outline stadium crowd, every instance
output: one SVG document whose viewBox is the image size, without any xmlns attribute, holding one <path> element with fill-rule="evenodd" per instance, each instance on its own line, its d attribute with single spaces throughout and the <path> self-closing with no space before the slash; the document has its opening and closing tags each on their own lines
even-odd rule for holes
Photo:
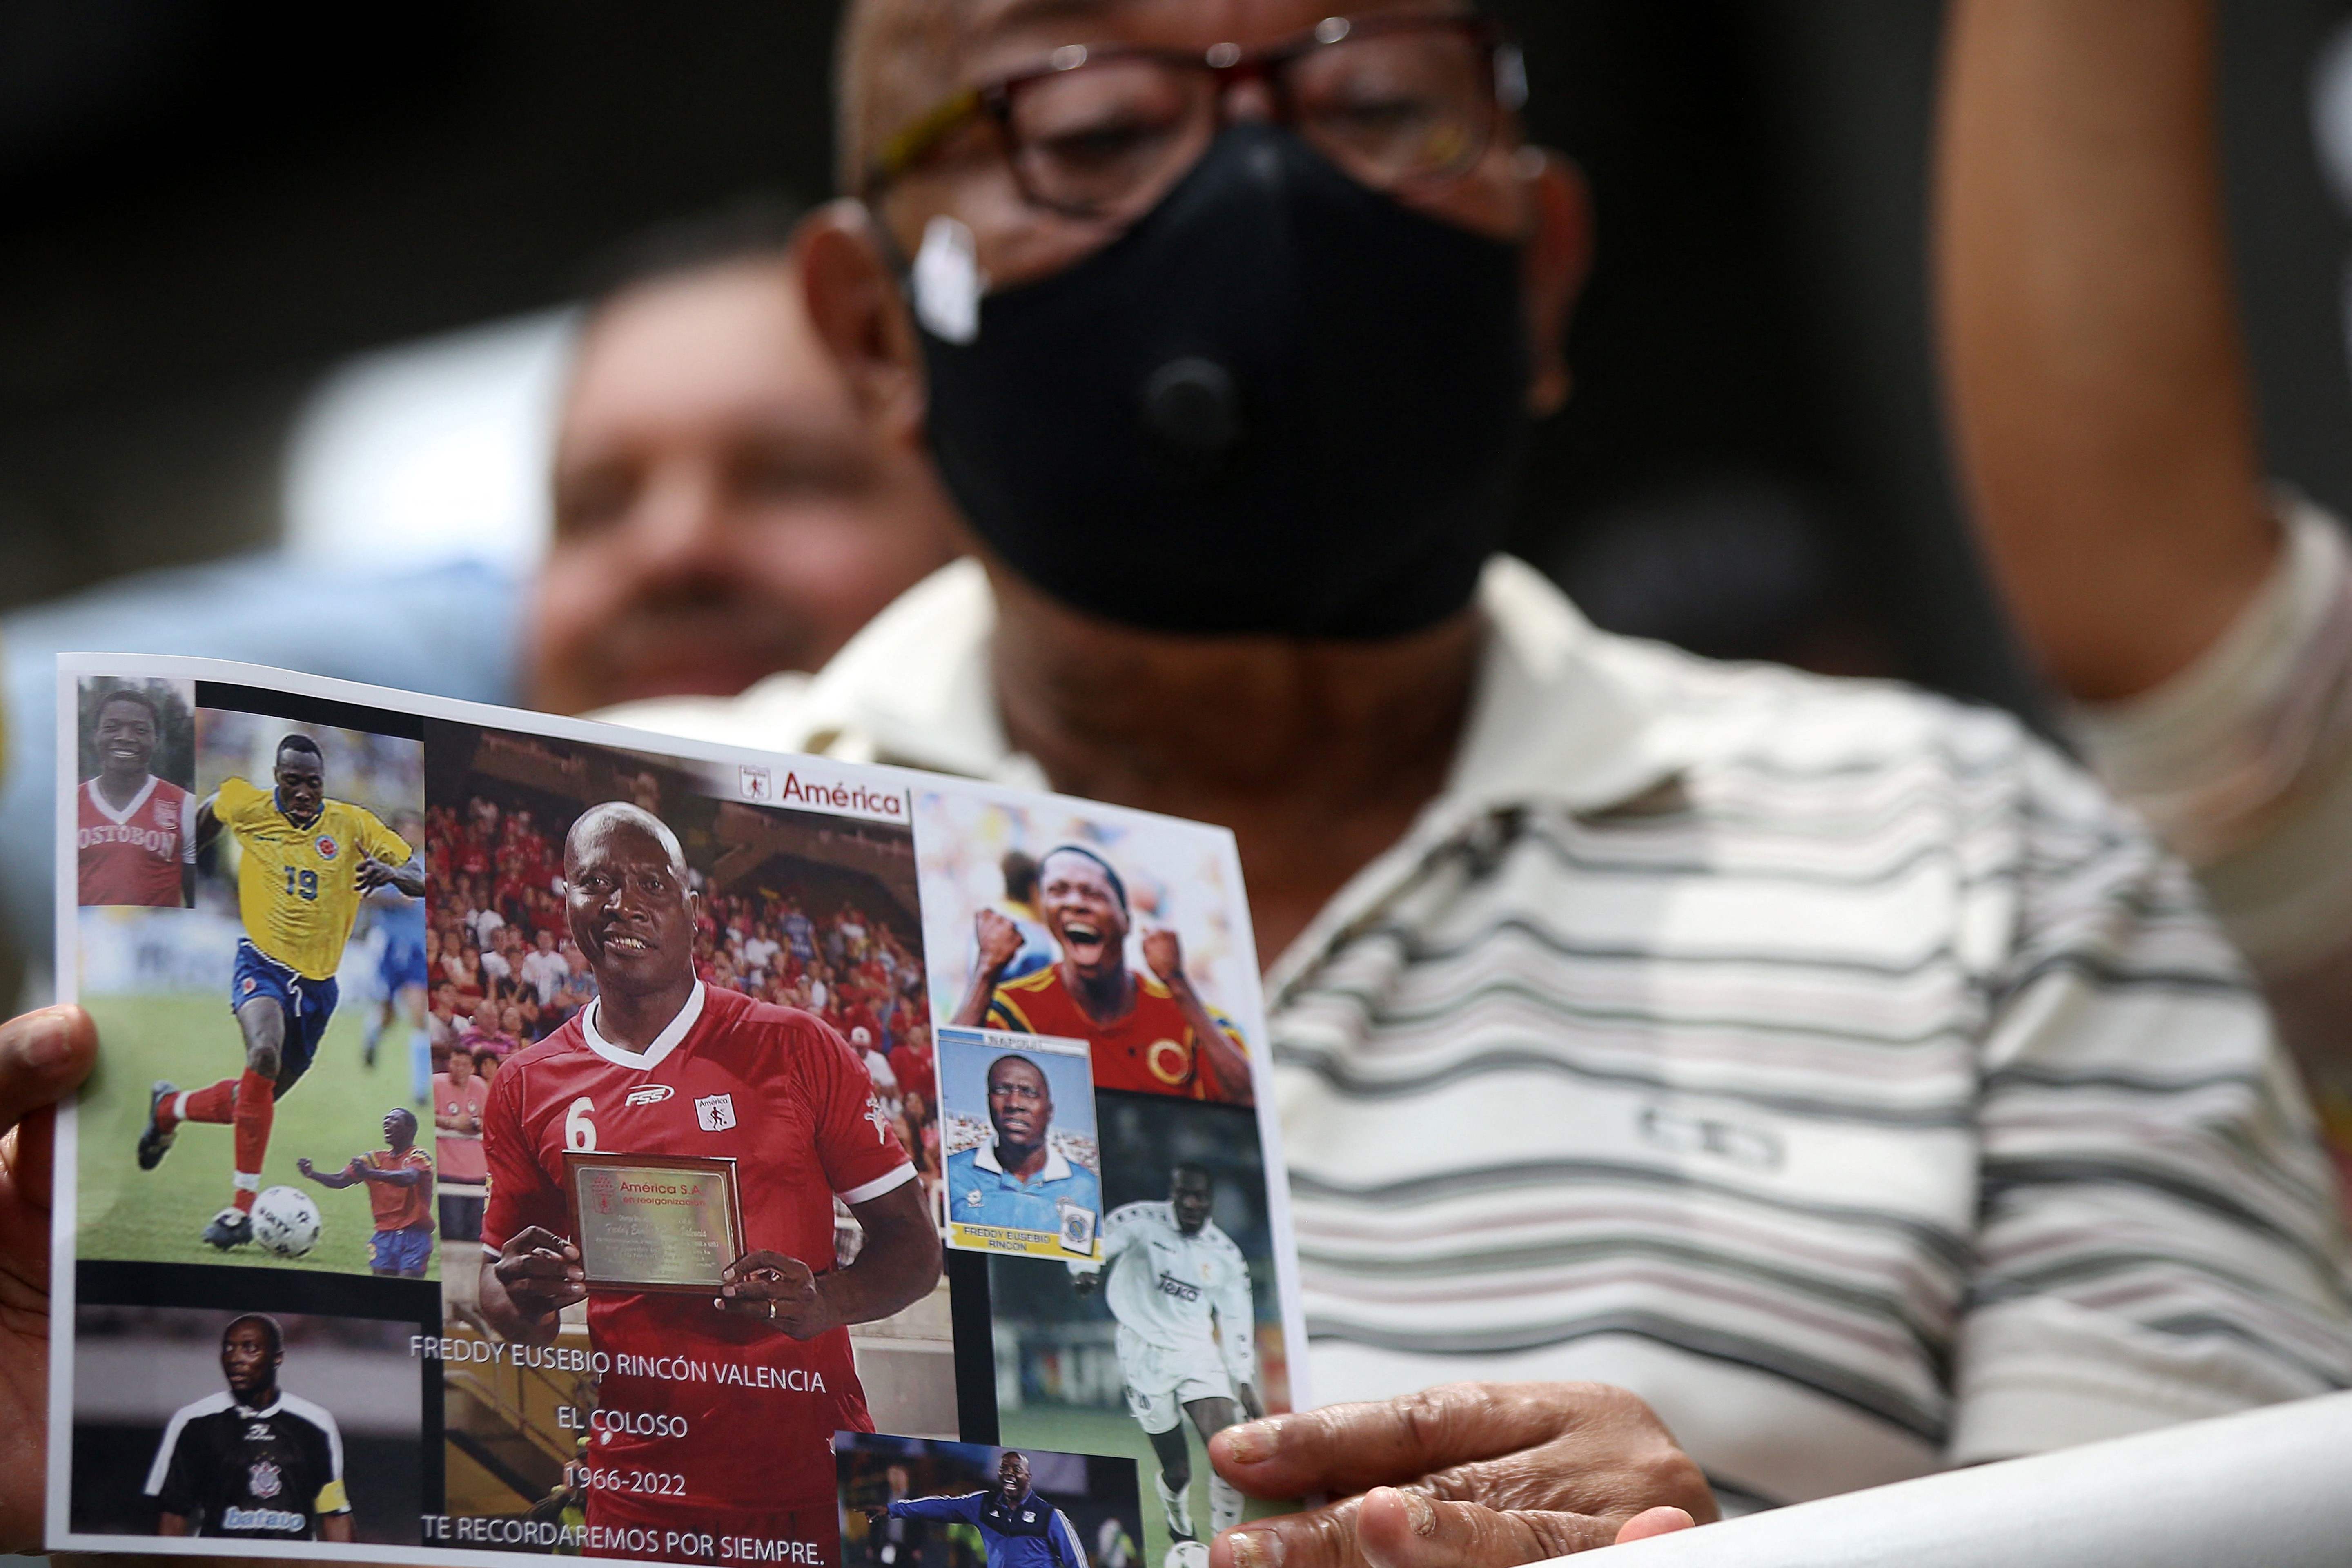
<svg viewBox="0 0 2352 1568">
<path fill-rule="evenodd" d="M 429 811 L 427 863 L 432 896 L 426 952 L 432 984 L 429 1025 L 436 1072 L 457 1049 L 471 1054 L 485 1079 L 510 1054 L 550 1035 L 581 1011 L 596 994 L 593 974 L 568 934 L 562 893 L 561 834 L 541 827 L 528 806 L 510 807 L 476 795 L 464 808 L 443 805 Z M 882 1105 L 929 1190 L 936 1193 L 940 1154 L 930 1035 L 919 942 L 852 900 L 828 906 L 764 890 L 720 892 L 703 886 L 695 958 L 703 982 L 814 1014 L 835 1028 L 862 1058 Z"/>
</svg>

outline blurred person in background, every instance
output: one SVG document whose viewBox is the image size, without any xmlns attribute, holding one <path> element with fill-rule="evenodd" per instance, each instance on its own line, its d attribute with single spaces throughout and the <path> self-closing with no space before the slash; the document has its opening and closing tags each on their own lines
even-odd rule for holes
<svg viewBox="0 0 2352 1568">
<path fill-rule="evenodd" d="M 531 706 L 573 713 L 664 694 L 731 695 L 776 672 L 816 670 L 876 612 L 956 552 L 954 514 L 918 441 L 864 416 L 856 386 L 808 321 L 786 212 L 756 207 L 651 238 L 619 261 L 584 322 L 564 400 L 554 459 L 554 542 L 532 593 L 523 683 Z"/>
<path fill-rule="evenodd" d="M 2216 16 L 2210 0 L 1967 0 L 1951 11 L 1941 138 L 1937 239 L 1940 323 L 1958 451 L 1978 525 L 2023 637 L 2071 705 L 2069 725 L 2094 770 L 2195 868 L 2217 917 L 2252 962 L 2313 1085 L 2352 1195 L 2352 558 L 2340 522 L 2301 498 L 2265 486 L 2253 392 L 2232 284 L 2216 127 Z"/>
<path fill-rule="evenodd" d="M 1519 140 L 1517 56 L 1466 7 L 1270 0 L 856 0 L 846 18 L 837 105 L 845 201 L 815 216 L 799 248 L 812 319 L 878 421 L 925 435 L 979 545 L 877 616 L 806 689 L 632 709 L 650 727 L 972 774 L 1225 824 L 1239 840 L 1267 998 L 1318 1394 L 1355 1403 L 1220 1432 L 1212 1462 L 1251 1496 L 1340 1495 L 1323 1518 L 1255 1521 L 1215 1543 L 1217 1568 L 1524 1562 L 1749 1508 L 2093 1439 L 2352 1384 L 2344 1241 L 2309 1115 L 2263 1008 L 2183 870 L 2093 785 L 2009 718 L 1902 690 L 1706 660 L 1598 632 L 1532 571 L 1499 555 L 1528 426 L 1569 395 L 1561 339 L 1593 239 L 1580 175 Z M 2119 1073 L 2136 1084 L 2127 1116 L 2104 1087 Z"/>
<path fill-rule="evenodd" d="M 371 605 L 399 604 L 400 614 L 284 616 L 284 603 L 344 604 L 352 585 L 343 570 L 272 553 L 136 579 L 0 618 L 0 714 L 8 744 L 0 791 L 0 923 L 37 960 L 48 948 L 56 651 L 84 649 L 225 658 L 448 696 L 571 712 L 665 693 L 730 694 L 772 674 L 816 669 L 872 613 L 953 554 L 954 517 L 917 441 L 864 416 L 858 387 L 807 322 L 788 208 L 764 201 L 646 236 L 607 264 L 584 317 L 556 420 L 553 542 L 537 576 L 526 585 L 493 565 L 467 561 L 365 577 Z M 517 638 L 518 600 L 528 600 L 527 630 Z M 483 962 L 509 956 L 484 941 Z"/>
</svg>

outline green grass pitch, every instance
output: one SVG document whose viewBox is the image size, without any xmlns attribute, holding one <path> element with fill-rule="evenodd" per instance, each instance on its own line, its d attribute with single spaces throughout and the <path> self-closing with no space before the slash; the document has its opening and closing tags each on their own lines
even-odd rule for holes
<svg viewBox="0 0 2352 1568">
<path fill-rule="evenodd" d="M 306 1154 L 320 1169 L 337 1170 L 353 1155 L 382 1147 L 381 1119 L 393 1106 L 408 1104 L 407 1032 L 398 1022 L 386 1030 L 373 1070 L 362 1064 L 362 1017 L 371 1004 L 350 998 L 337 1010 L 306 1077 L 277 1106 L 261 1184 L 297 1186 L 318 1203 L 324 1225 L 313 1251 L 299 1259 L 282 1258 L 252 1245 L 225 1253 L 201 1242 L 201 1229 L 231 1195 L 232 1129 L 226 1125 L 184 1125 L 164 1161 L 152 1173 L 138 1170 L 134 1155 L 153 1081 L 168 1079 L 184 1089 L 201 1087 L 242 1071 L 242 1042 L 223 994 L 85 997 L 102 1040 L 101 1064 L 79 1100 L 78 1255 L 82 1258 L 247 1266 L 368 1274 L 373 1220 L 365 1187 L 331 1191 L 299 1177 L 294 1160 Z M 427 1276 L 438 1278 L 437 1255 Z"/>
<path fill-rule="evenodd" d="M 1145 1432 L 1128 1414 L 1091 1408 L 1054 1405 L 1000 1411 L 999 1443 L 1005 1447 L 1128 1458 L 1135 1459 L 1141 1521 L 1128 1521 L 1142 1550 L 1140 1568 L 1160 1568 L 1171 1544 L 1153 1480 L 1159 1465 Z M 1194 1531 L 1204 1544 L 1209 1537 L 1208 1461 L 1199 1435 L 1188 1420 L 1185 1425 L 1192 1463 L 1190 1505 Z M 1246 1502 L 1244 1516 L 1250 1520 L 1295 1510 L 1291 1507 Z M 1097 1544 L 1091 1540 L 1083 1542 L 1091 1557 Z"/>
</svg>

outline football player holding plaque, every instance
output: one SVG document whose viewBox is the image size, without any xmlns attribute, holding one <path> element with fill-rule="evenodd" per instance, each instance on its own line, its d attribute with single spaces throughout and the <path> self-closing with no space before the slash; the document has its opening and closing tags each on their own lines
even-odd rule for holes
<svg viewBox="0 0 2352 1568">
<path fill-rule="evenodd" d="M 829 1563 L 837 1531 L 831 1440 L 835 1430 L 872 1430 L 845 1327 L 887 1316 L 930 1290 L 940 1271 L 940 1247 L 906 1151 L 872 1101 L 868 1077 L 836 1033 L 808 1013 L 754 1001 L 697 978 L 693 948 L 698 903 L 676 836 L 649 812 L 619 803 L 591 806 L 572 824 L 562 855 L 570 933 L 594 974 L 599 1000 L 497 1073 L 483 1125 L 491 1188 L 483 1230 L 482 1313 L 509 1342 L 551 1344 L 565 1308 L 584 1300 L 603 1408 L 617 1414 L 585 1463 L 583 1492 L 591 1552 L 649 1530 L 661 1549 L 612 1554 L 698 1559 L 667 1539 L 689 1524 L 692 1538 L 812 1543 Z M 855 1214 L 866 1239 L 854 1264 L 834 1268 L 835 1195 Z"/>
</svg>

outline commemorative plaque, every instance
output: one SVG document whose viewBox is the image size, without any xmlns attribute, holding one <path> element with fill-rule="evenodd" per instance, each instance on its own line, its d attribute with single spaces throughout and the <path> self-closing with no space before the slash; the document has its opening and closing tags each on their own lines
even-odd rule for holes
<svg viewBox="0 0 2352 1568">
<path fill-rule="evenodd" d="M 713 1293 L 720 1287 L 722 1270 L 744 1252 L 735 1163 L 732 1159 L 569 1152 L 565 1156 L 567 1191 L 587 1287 L 592 1290 Z"/>
</svg>

